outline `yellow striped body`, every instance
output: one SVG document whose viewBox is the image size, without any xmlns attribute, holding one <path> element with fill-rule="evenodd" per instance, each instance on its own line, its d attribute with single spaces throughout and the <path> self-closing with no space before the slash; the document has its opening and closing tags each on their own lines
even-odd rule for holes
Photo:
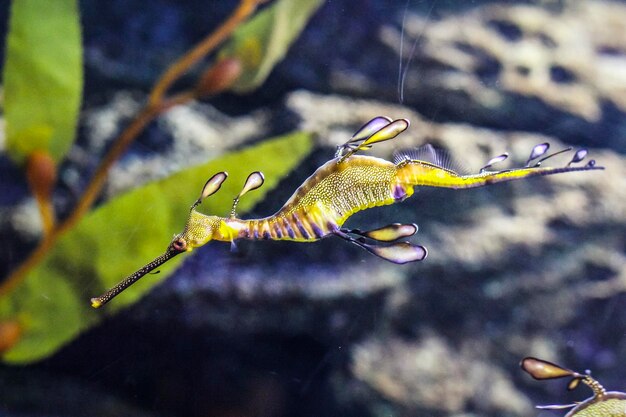
<svg viewBox="0 0 626 417">
<path fill-rule="evenodd" d="M 501 171 L 486 171 L 478 174 L 460 175 L 454 171 L 428 162 L 416 160 L 404 160 L 396 164 L 386 160 L 369 156 L 353 155 L 346 159 L 336 158 L 328 161 L 304 182 L 278 212 L 265 218 L 246 220 L 202 215 L 196 212 L 190 219 L 190 223 L 201 223 L 202 227 L 195 227 L 188 222 L 187 229 L 197 231 L 204 228 L 204 236 L 194 235 L 190 249 L 202 245 L 210 240 L 231 241 L 238 239 L 286 240 L 304 242 L 317 240 L 337 231 L 350 216 L 359 211 L 373 207 L 393 204 L 412 196 L 415 186 L 425 186 L 457 189 L 471 188 L 535 176 L 592 169 L 588 167 L 574 167 L 554 168 L 532 167 Z M 190 238 L 182 234 L 186 240 Z"/>
<path fill-rule="evenodd" d="M 224 223 L 235 230 L 239 238 L 302 241 L 314 241 L 335 231 L 353 214 L 361 210 L 377 206 L 392 204 L 398 200 L 393 197 L 393 187 L 397 170 L 393 163 L 379 158 L 355 155 L 341 162 L 336 158 L 323 165 L 298 188 L 292 196 L 276 214 L 265 218 L 249 220 L 231 219 L 224 219 Z"/>
</svg>

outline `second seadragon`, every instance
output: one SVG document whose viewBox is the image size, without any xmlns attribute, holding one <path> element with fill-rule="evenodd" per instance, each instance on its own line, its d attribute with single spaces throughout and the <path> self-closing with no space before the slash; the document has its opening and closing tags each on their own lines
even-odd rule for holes
<svg viewBox="0 0 626 417">
<path fill-rule="evenodd" d="M 239 239 L 258 240 L 287 240 L 301 242 L 311 242 L 330 236 L 338 236 L 388 261 L 400 264 L 424 260 L 428 254 L 425 247 L 401 240 L 414 235 L 418 229 L 415 224 L 394 224 L 368 231 L 341 228 L 345 221 L 356 212 L 377 206 L 389 205 L 403 201 L 413 194 L 415 185 L 458 189 L 471 188 L 535 176 L 602 169 L 592 159 L 584 165 L 577 165 L 588 155 L 585 149 L 577 150 L 566 166 L 553 168 L 540 166 L 546 159 L 571 150 L 571 147 L 548 155 L 549 143 L 544 143 L 534 146 L 524 167 L 497 171 L 489 170 L 493 165 L 506 159 L 508 155 L 504 154 L 492 158 L 478 173 L 465 175 L 458 172 L 446 153 L 427 144 L 419 148 L 395 152 L 393 162 L 370 156 L 356 155 L 357 152 L 369 149 L 373 144 L 393 139 L 409 127 L 408 120 L 376 117 L 364 125 L 344 144 L 338 147 L 335 157 L 316 170 L 275 214 L 264 218 L 243 220 L 236 217 L 236 205 L 244 194 L 260 187 L 265 182 L 261 172 L 252 172 L 234 201 L 230 215 L 226 217 L 202 214 L 195 209 L 207 197 L 217 192 L 227 177 L 227 172 L 219 172 L 207 181 L 199 197 L 191 207 L 189 216 L 183 232 L 175 236 L 167 248 L 166 252 L 123 280 L 100 297 L 92 298 L 91 303 L 94 308 L 102 306 L 139 279 L 178 254 L 188 252 L 213 240 L 231 242 Z"/>
</svg>

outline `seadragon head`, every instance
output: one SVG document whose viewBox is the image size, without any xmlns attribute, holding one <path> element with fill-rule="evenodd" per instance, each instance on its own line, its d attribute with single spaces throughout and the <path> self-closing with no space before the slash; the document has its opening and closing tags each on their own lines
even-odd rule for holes
<svg viewBox="0 0 626 417">
<path fill-rule="evenodd" d="M 203 245 L 212 240 L 219 228 L 222 219 L 217 216 L 206 216 L 195 209 L 208 197 L 216 193 L 229 175 L 225 172 L 219 172 L 211 177 L 205 184 L 197 200 L 192 204 L 188 218 L 184 228 L 182 232 L 174 237 L 169 246 L 167 251 L 178 252 L 175 254 L 192 251 L 195 248 Z"/>
<path fill-rule="evenodd" d="M 212 240 L 232 241 L 235 237 L 232 229 L 228 226 L 225 218 L 213 215 L 205 215 L 196 210 L 203 200 L 217 192 L 228 176 L 227 172 L 219 172 L 210 178 L 205 184 L 198 199 L 191 206 L 189 216 L 182 232 L 174 236 L 164 253 L 124 279 L 101 296 L 92 298 L 91 303 L 92 307 L 99 308 L 144 276 L 179 254 L 191 251 L 195 248 L 202 246 Z M 235 197 L 229 218 L 235 218 L 237 204 L 240 198 L 249 191 L 259 188 L 264 182 L 263 174 L 259 172 L 253 172 L 249 176 L 239 194 Z"/>
</svg>

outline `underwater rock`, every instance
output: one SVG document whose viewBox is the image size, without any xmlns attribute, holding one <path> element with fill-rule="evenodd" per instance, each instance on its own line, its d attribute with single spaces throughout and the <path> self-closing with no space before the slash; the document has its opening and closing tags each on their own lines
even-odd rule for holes
<svg viewBox="0 0 626 417">
<path fill-rule="evenodd" d="M 458 350 L 441 338 L 431 334 L 414 341 L 409 341 L 393 336 L 367 339 L 357 344 L 352 351 L 351 373 L 360 384 L 354 384 L 355 398 L 371 404 L 371 408 L 380 408 L 382 402 L 388 402 L 388 408 L 401 415 L 412 415 L 433 412 L 449 415 L 456 415 L 470 408 L 480 415 L 492 413 L 503 415 L 528 415 L 532 413 L 532 406 L 523 393 L 514 387 L 507 372 L 487 360 L 484 342 L 469 340 Z"/>
<path fill-rule="evenodd" d="M 105 194 L 109 197 L 149 181 L 165 177 L 184 168 L 204 162 L 240 145 L 244 142 L 262 137 L 266 134 L 267 114 L 261 110 L 244 116 L 232 117 L 221 112 L 210 105 L 198 102 L 192 103 L 177 106 L 158 118 L 157 127 L 147 129 L 118 164 L 111 169 Z M 86 111 L 84 126 L 85 146 L 69 155 L 73 165 L 63 173 L 68 179 L 80 177 L 80 172 L 85 170 L 85 166 L 95 163 L 107 144 L 114 140 L 120 130 L 138 110 L 145 98 L 138 94 L 120 92 L 113 97 L 109 103 Z"/>
<path fill-rule="evenodd" d="M 563 2 L 562 7 L 550 9 L 539 5 L 523 4 L 482 6 L 461 14 L 450 14 L 440 19 L 411 14 L 404 19 L 404 49 L 400 51 L 402 28 L 387 26 L 381 31 L 381 40 L 410 62 L 403 90 L 406 104 L 413 104 L 430 116 L 433 111 L 441 118 L 512 129 L 547 132 L 572 142 L 577 141 L 612 147 L 622 152 L 626 151 L 622 137 L 625 130 L 626 97 L 626 5 L 620 2 L 585 0 L 572 2 Z M 408 56 L 415 41 L 415 55 L 412 59 Z"/>
</svg>

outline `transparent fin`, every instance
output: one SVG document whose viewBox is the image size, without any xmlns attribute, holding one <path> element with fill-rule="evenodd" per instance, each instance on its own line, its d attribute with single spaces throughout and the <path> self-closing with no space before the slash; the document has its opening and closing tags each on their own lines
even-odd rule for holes
<svg viewBox="0 0 626 417">
<path fill-rule="evenodd" d="M 394 152 L 393 160 L 396 165 L 406 161 L 422 161 L 440 167 L 458 174 L 462 174 L 470 172 L 466 168 L 452 157 L 446 149 L 438 148 L 430 144 L 426 144 L 416 148 L 404 149 Z"/>
</svg>

